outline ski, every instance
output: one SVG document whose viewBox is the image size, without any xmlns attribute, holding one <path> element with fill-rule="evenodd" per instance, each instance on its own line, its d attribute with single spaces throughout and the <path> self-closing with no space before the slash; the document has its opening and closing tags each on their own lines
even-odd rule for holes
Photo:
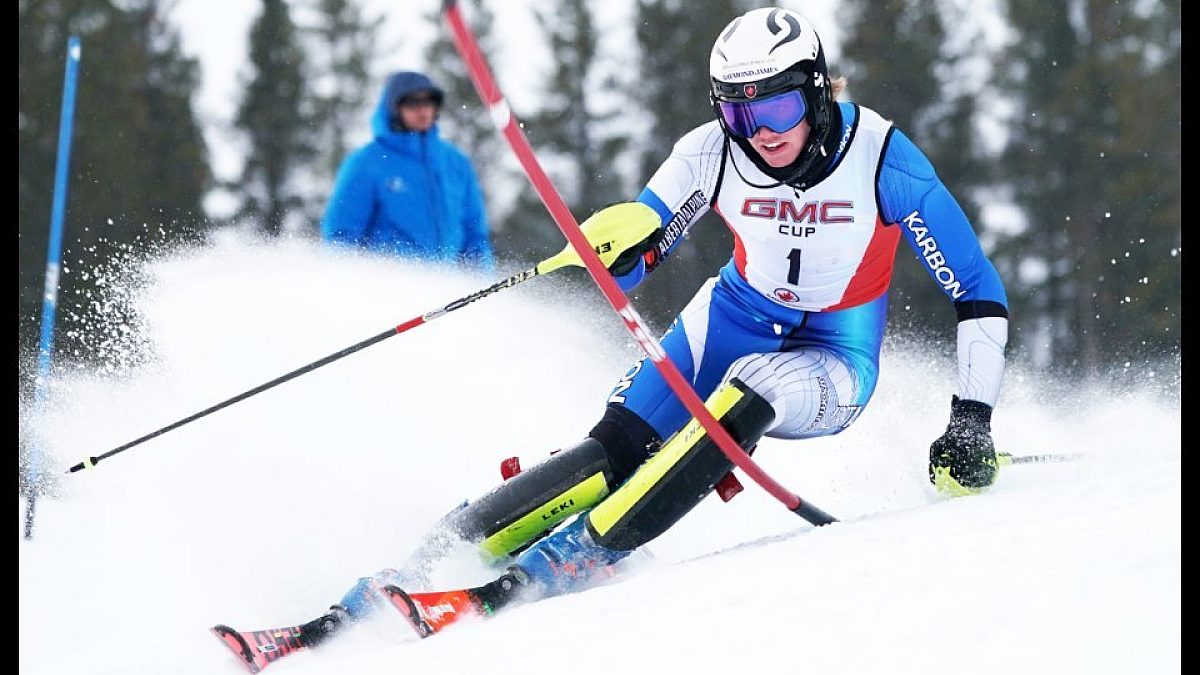
<svg viewBox="0 0 1200 675">
<path fill-rule="evenodd" d="M 426 638 L 461 619 L 469 617 L 486 617 L 492 615 L 492 609 L 477 596 L 476 589 L 462 589 L 449 591 L 410 593 L 394 585 L 385 585 L 384 590 L 388 599 L 403 615 L 419 637 Z"/>
<path fill-rule="evenodd" d="M 258 673 L 267 666 L 286 655 L 307 648 L 302 638 L 303 633 L 301 625 L 253 631 L 238 631 L 226 625 L 216 625 L 211 630 L 235 655 L 248 669 L 250 673 Z"/>
<path fill-rule="evenodd" d="M 448 591 L 409 593 L 394 585 L 385 585 L 383 589 L 386 597 L 402 614 L 419 637 L 425 638 L 466 617 L 488 617 L 511 600 L 518 588 L 511 575 L 504 575 L 499 579 L 481 587 Z M 310 647 L 323 639 L 312 626 L 317 622 L 307 624 L 253 631 L 239 631 L 226 625 L 216 625 L 210 629 L 251 673 L 258 673 L 275 661 L 287 655 Z"/>
</svg>

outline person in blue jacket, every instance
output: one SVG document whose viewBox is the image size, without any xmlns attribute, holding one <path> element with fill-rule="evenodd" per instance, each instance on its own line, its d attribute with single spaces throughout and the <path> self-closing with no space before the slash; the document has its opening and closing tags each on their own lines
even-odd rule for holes
<svg viewBox="0 0 1200 675">
<path fill-rule="evenodd" d="M 457 263 L 466 262 L 490 271 L 495 264 L 481 190 L 468 157 L 439 136 L 437 118 L 445 93 L 422 73 L 403 71 L 389 75 L 371 122 L 374 139 L 349 155 L 341 166 L 321 224 L 323 240 L 436 262 Z"/>
</svg>

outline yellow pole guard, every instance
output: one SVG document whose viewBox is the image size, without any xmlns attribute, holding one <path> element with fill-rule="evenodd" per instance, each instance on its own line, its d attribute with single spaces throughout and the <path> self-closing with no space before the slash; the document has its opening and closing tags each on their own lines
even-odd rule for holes
<svg viewBox="0 0 1200 675">
<path fill-rule="evenodd" d="M 588 515 L 589 522 L 601 537 L 606 534 L 641 500 L 661 481 L 674 466 L 680 462 L 707 433 L 704 427 L 693 417 L 682 429 L 669 439 L 667 443 L 647 461 L 612 495 L 593 509 Z M 719 421 L 745 396 L 737 387 L 725 384 L 707 399 L 706 406 Z"/>
</svg>

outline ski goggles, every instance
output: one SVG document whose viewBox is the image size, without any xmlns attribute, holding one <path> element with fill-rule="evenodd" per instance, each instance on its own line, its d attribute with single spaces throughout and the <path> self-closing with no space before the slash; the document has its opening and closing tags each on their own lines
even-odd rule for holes
<svg viewBox="0 0 1200 675">
<path fill-rule="evenodd" d="M 799 124 L 806 116 L 806 105 L 802 91 L 791 91 L 760 100 L 734 102 L 718 100 L 718 108 L 726 126 L 732 133 L 744 138 L 751 138 L 760 127 L 765 127 L 777 133 L 784 133 Z"/>
</svg>

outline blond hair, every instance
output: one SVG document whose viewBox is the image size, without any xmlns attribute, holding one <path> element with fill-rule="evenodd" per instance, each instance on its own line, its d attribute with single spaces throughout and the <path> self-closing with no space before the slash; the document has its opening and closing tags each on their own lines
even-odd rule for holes
<svg viewBox="0 0 1200 675">
<path fill-rule="evenodd" d="M 840 95 L 844 92 L 847 86 L 847 79 L 843 76 L 830 77 L 831 96 L 833 100 L 837 100 Z"/>
</svg>

